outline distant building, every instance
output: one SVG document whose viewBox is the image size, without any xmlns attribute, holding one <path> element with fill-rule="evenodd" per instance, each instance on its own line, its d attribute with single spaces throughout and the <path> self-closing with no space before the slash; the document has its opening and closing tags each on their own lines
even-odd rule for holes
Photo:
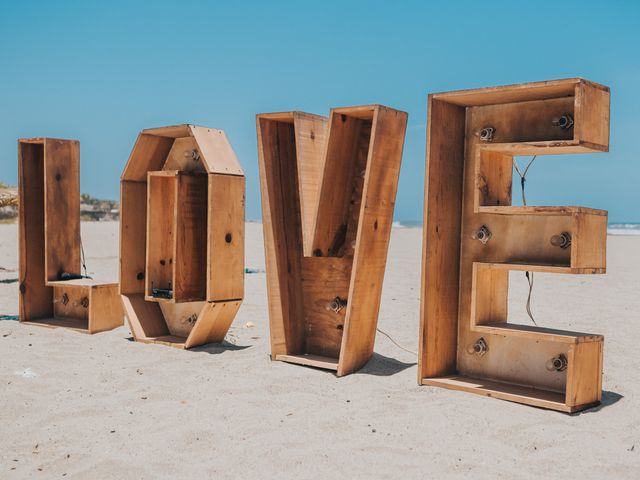
<svg viewBox="0 0 640 480">
<path fill-rule="evenodd" d="M 96 199 L 84 193 L 81 197 L 80 214 L 81 221 L 115 221 L 119 220 L 119 207 L 118 202 L 109 200 L 102 200 Z M 0 221 L 9 221 L 16 220 L 18 216 L 18 200 L 17 189 L 5 185 L 0 182 Z"/>
<path fill-rule="evenodd" d="M 17 218 L 18 212 L 18 197 L 16 188 L 7 187 L 1 184 L 0 189 L 0 220 L 6 220 L 13 219 Z"/>
</svg>

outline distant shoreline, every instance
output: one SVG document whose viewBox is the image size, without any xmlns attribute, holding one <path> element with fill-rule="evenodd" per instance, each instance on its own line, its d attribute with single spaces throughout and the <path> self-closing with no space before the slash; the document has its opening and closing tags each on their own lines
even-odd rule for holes
<svg viewBox="0 0 640 480">
<path fill-rule="evenodd" d="M 607 229 L 607 234 L 613 236 L 640 236 L 640 223 L 609 223 Z M 392 225 L 394 229 L 422 229 L 422 222 L 412 221 L 394 221 Z M 94 219 L 82 218 L 80 222 L 85 223 L 119 222 L 119 219 Z M 12 224 L 17 223 L 17 217 L 0 219 L 0 224 Z M 246 223 L 262 223 L 261 220 L 253 219 L 247 219 Z"/>
</svg>

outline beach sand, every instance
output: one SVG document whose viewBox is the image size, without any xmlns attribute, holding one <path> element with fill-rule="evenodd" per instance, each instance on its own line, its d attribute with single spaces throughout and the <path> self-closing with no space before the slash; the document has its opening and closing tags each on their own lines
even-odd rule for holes
<svg viewBox="0 0 640 480">
<path fill-rule="evenodd" d="M 11 319 L 18 314 L 17 225 L 0 225 L 0 313 L 6 320 L 0 321 L 0 478 L 296 478 L 472 478 L 640 478 L 640 236 L 610 236 L 608 240 L 608 274 L 595 276 L 536 275 L 532 307 L 539 325 L 605 334 L 603 405 L 580 414 L 568 415 L 465 393 L 417 385 L 416 355 L 406 352 L 378 334 L 373 359 L 359 373 L 337 379 L 332 373 L 270 360 L 265 273 L 246 275 L 246 298 L 228 336 L 229 343 L 186 351 L 132 342 L 128 326 L 92 336 L 70 331 L 22 325 Z M 400 344 L 416 352 L 418 343 L 421 229 L 393 229 L 378 325 Z M 89 272 L 102 279 L 117 280 L 118 223 L 82 223 L 82 230 Z M 526 284 L 523 272 L 515 272 L 511 280 L 510 311 L 515 323 L 531 324 L 525 314 Z M 248 223 L 245 265 L 264 269 L 261 224 Z"/>
</svg>

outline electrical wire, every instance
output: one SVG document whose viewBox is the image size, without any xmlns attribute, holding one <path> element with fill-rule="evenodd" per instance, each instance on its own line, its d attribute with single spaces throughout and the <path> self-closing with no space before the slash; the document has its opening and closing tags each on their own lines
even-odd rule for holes
<svg viewBox="0 0 640 480">
<path fill-rule="evenodd" d="M 533 324 L 537 326 L 537 323 L 534 318 L 531 309 L 531 301 L 533 286 L 533 272 L 528 272 L 528 270 L 525 274 L 529 287 L 529 290 L 526 305 L 526 310 L 528 315 L 533 323 Z"/>
<path fill-rule="evenodd" d="M 85 255 L 82 240 L 81 236 L 80 238 L 80 242 L 81 258 L 82 267 L 84 271 L 84 277 L 89 279 L 92 278 L 88 276 L 87 272 Z"/>
<path fill-rule="evenodd" d="M 523 205 L 526 206 L 527 204 L 525 194 L 525 189 L 526 175 L 529 169 L 538 156 L 534 155 L 525 168 L 524 172 L 521 171 L 514 157 L 513 160 L 513 164 L 515 168 L 516 172 L 517 172 L 521 179 L 521 188 Z"/>
<path fill-rule="evenodd" d="M 527 205 L 525 193 L 526 177 L 528 170 L 536 159 L 538 155 L 534 155 L 527 165 L 523 173 L 520 169 L 514 157 L 513 160 L 513 165 L 520 178 L 522 198 L 523 206 Z M 529 288 L 526 304 L 526 311 L 534 325 L 538 326 L 531 311 L 531 301 L 534 282 L 534 277 L 533 272 L 526 271 L 525 274 Z"/>
<path fill-rule="evenodd" d="M 395 345 L 399 348 L 405 351 L 414 355 L 417 355 L 417 352 L 415 352 L 406 348 L 401 345 L 396 341 L 387 333 L 377 327 L 376 330 L 380 333 L 384 335 L 386 337 Z"/>
</svg>

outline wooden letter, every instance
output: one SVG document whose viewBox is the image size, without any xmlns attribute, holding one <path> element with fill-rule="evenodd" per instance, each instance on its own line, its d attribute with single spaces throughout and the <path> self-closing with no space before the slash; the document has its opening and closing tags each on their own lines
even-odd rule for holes
<svg viewBox="0 0 640 480">
<path fill-rule="evenodd" d="M 223 131 L 189 124 L 144 130 L 139 136 L 121 178 L 121 242 L 120 291 L 125 312 L 135 339 L 139 342 L 164 344 L 180 348 L 189 348 L 213 342 L 222 342 L 241 304 L 244 293 L 244 173 Z"/>
<path fill-rule="evenodd" d="M 607 211 L 577 207 L 511 206 L 513 157 L 518 156 L 608 151 L 609 88 L 580 79 L 563 80 L 429 95 L 429 104 L 419 365 L 419 383 L 472 392 L 541 407 L 570 412 L 586 408 L 599 402 L 601 397 L 602 336 L 507 323 L 507 308 L 509 271 L 587 274 L 605 273 Z"/>
<path fill-rule="evenodd" d="M 358 370 L 370 359 L 373 351 L 379 306 L 407 119 L 406 113 L 378 105 L 332 109 L 329 119 L 300 112 L 261 114 L 257 116 L 257 124 L 269 306 L 272 359 L 335 370 L 340 377 Z"/>
<path fill-rule="evenodd" d="M 20 292 L 19 305 L 21 322 L 40 326 L 69 328 L 86 333 L 95 333 L 115 328 L 122 325 L 123 315 L 117 292 L 117 283 L 106 283 L 87 278 L 73 278 L 81 276 L 80 206 L 80 146 L 78 141 L 46 138 L 34 138 L 18 140 L 19 170 L 19 198 Z"/>
</svg>

